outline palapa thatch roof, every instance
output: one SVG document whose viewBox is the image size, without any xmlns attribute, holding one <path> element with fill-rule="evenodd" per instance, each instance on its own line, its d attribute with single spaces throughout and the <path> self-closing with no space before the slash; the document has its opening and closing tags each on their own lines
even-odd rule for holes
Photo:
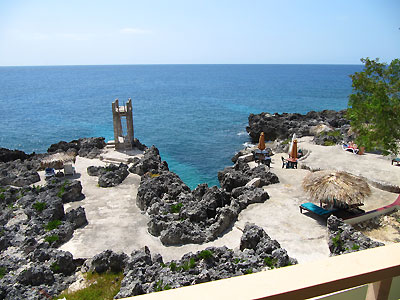
<svg viewBox="0 0 400 300">
<path fill-rule="evenodd" d="M 327 170 L 323 171 L 318 171 L 311 173 L 304 178 L 303 183 L 303 188 L 316 202 L 320 202 L 328 204 L 332 206 L 345 206 L 359 204 L 363 203 L 363 199 L 371 194 L 371 191 L 367 182 L 363 179 L 343 171 L 332 171 Z"/>
<path fill-rule="evenodd" d="M 63 168 L 65 162 L 66 163 L 74 163 L 76 159 L 74 155 L 70 155 L 66 153 L 57 153 L 47 156 L 41 160 L 41 167 L 44 168 L 48 167 L 52 168 L 59 169 Z"/>
</svg>

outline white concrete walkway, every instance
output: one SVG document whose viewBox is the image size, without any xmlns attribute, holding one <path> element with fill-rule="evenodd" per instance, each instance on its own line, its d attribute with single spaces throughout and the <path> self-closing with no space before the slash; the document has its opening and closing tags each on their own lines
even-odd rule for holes
<svg viewBox="0 0 400 300">
<path fill-rule="evenodd" d="M 311 261 L 324 258 L 329 255 L 326 226 L 323 221 L 306 214 L 301 214 L 298 207 L 301 203 L 310 201 L 301 188 L 302 179 L 309 171 L 302 169 L 282 169 L 281 154 L 273 155 L 271 171 L 277 174 L 280 179 L 280 183 L 265 187 L 271 198 L 262 204 L 252 204 L 240 214 L 239 218 L 230 231 L 220 238 L 212 242 L 201 245 L 189 245 L 164 247 L 158 239 L 147 232 L 147 223 L 149 218 L 136 207 L 136 195 L 140 180 L 139 176 L 130 174 L 121 185 L 111 188 L 101 188 L 97 186 L 97 177 L 91 177 L 87 175 L 86 168 L 91 165 L 105 165 L 98 159 L 93 160 L 77 157 L 76 168 L 83 186 L 83 192 L 86 197 L 83 201 L 68 204 L 65 208 L 81 206 L 85 207 L 89 225 L 81 229 L 76 230 L 72 239 L 60 248 L 70 252 L 76 257 L 88 258 L 106 249 L 128 253 L 147 245 L 153 253 L 161 253 L 166 261 L 179 258 L 184 254 L 190 251 L 194 252 L 212 245 L 233 248 L 239 247 L 241 234 L 246 222 L 251 222 L 263 227 L 268 234 L 285 248 L 290 256 L 296 258 L 301 262 Z M 303 162 L 315 168 L 341 169 L 377 180 L 383 180 L 389 182 L 400 182 L 400 167 L 391 166 L 389 161 L 374 155 L 358 156 L 344 152 L 339 146 L 329 147 L 316 146 L 301 140 L 298 147 L 308 149 L 312 151 L 311 155 Z M 391 203 L 398 196 L 372 187 L 372 196 L 366 200 L 366 205 L 362 209 L 371 209 Z"/>
</svg>

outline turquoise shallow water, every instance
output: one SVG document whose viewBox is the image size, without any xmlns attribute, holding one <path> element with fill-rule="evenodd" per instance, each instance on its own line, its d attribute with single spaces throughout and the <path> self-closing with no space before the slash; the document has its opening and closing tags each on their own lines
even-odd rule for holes
<svg viewBox="0 0 400 300">
<path fill-rule="evenodd" d="M 339 110 L 347 107 L 348 96 L 351 92 L 351 81 L 348 75 L 361 70 L 362 65 L 123 65 L 119 66 L 65 66 L 43 67 L 0 67 L 0 147 L 21 149 L 27 152 L 45 152 L 50 144 L 63 140 L 67 141 L 81 137 L 104 136 L 108 140 L 113 138 L 111 102 L 119 97 L 121 103 L 131 97 L 133 101 L 135 136 L 149 146 L 153 144 L 159 148 L 163 159 L 167 161 L 171 170 L 175 172 L 193 189 L 199 183 L 217 184 L 217 171 L 231 164 L 230 159 L 249 140 L 245 130 L 249 113 L 272 112 L 294 112 L 305 113 L 311 110 L 333 109 Z"/>
</svg>

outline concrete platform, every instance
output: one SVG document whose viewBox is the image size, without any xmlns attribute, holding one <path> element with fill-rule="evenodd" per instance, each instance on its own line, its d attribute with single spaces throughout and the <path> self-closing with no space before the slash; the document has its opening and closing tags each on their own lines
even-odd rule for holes
<svg viewBox="0 0 400 300">
<path fill-rule="evenodd" d="M 270 199 L 261 204 L 252 204 L 240 214 L 238 220 L 228 232 L 218 239 L 212 242 L 200 245 L 188 245 L 164 247 L 158 239 L 147 232 L 147 223 L 150 219 L 136 207 L 136 196 L 140 181 L 140 177 L 131 173 L 121 185 L 111 188 L 101 188 L 97 186 L 97 177 L 91 177 L 87 175 L 86 168 L 91 165 L 105 165 L 105 162 L 97 159 L 92 160 L 78 157 L 76 163 L 78 178 L 82 183 L 86 198 L 82 201 L 69 204 L 65 208 L 81 206 L 85 207 L 89 225 L 76 231 L 72 239 L 60 248 L 69 251 L 76 257 L 88 258 L 106 249 L 110 249 L 127 253 L 147 245 L 153 253 L 161 253 L 166 261 L 179 258 L 184 254 L 190 251 L 194 252 L 210 246 L 221 246 L 225 245 L 230 248 L 239 248 L 241 234 L 246 222 L 251 222 L 263 227 L 268 234 L 285 248 L 290 256 L 297 258 L 300 263 L 317 260 L 329 256 L 326 225 L 323 220 L 299 211 L 299 204 L 311 201 L 301 188 L 302 179 L 310 172 L 305 169 L 282 169 L 281 155 L 288 156 L 284 153 L 272 156 L 271 171 L 277 174 L 281 182 L 263 188 L 270 194 Z M 344 170 L 357 175 L 362 175 L 370 180 L 386 182 L 393 185 L 400 182 L 400 167 L 392 166 L 389 160 L 380 156 L 369 154 L 360 157 L 344 151 L 338 146 L 328 147 L 313 145 L 306 139 L 300 139 L 299 144 L 300 148 L 311 150 L 310 154 L 301 164 L 314 169 L 329 169 Z M 398 195 L 372 187 L 372 196 L 366 199 L 363 209 L 368 210 L 389 204 L 395 200 Z M 107 157 L 116 158 L 126 158 L 132 156 L 119 152 L 108 150 Z M 255 162 L 250 162 L 250 166 L 254 166 Z"/>
</svg>

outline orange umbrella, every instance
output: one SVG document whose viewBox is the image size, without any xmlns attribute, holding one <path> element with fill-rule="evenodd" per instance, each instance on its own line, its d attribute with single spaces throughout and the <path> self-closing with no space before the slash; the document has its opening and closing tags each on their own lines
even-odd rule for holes
<svg viewBox="0 0 400 300">
<path fill-rule="evenodd" d="M 261 132 L 259 140 L 258 149 L 263 150 L 266 148 L 265 143 L 265 141 L 264 132 Z"/>
<path fill-rule="evenodd" d="M 290 155 L 291 158 L 296 159 L 297 159 L 297 140 L 294 140 L 293 143 Z"/>
</svg>

